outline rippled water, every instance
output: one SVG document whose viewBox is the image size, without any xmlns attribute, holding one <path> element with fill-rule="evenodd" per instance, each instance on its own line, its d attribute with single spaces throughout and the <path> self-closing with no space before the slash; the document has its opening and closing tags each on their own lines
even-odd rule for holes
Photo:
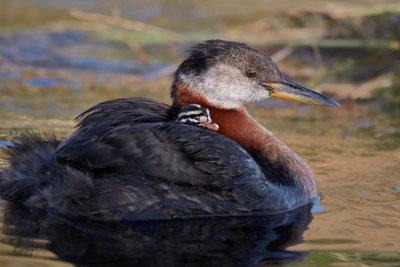
<svg viewBox="0 0 400 267">
<path fill-rule="evenodd" d="M 270 218 L 216 220 L 144 225 L 113 225 L 86 224 L 55 217 L 32 214 L 20 208 L 2 204 L 2 235 L 0 263 L 9 264 L 16 262 L 52 266 L 60 265 L 59 261 L 92 264 L 96 266 L 114 261 L 120 264 L 154 264 L 192 262 L 212 262 L 218 265 L 232 266 L 236 263 L 252 265 L 258 262 L 290 262 L 306 266 L 323 264 L 329 266 L 357 264 L 362 262 L 371 266 L 397 266 L 400 259 L 400 233 L 399 216 L 400 212 L 399 189 L 400 182 L 399 121 L 392 116 L 368 105 L 345 105 L 340 109 L 328 109 L 296 105 L 284 108 L 249 107 L 253 114 L 308 161 L 318 177 L 322 199 L 312 208 L 314 218 L 310 224 L 311 214 L 307 211 Z M 46 129 L 54 127 L 61 137 L 72 130 L 70 121 L 61 119 L 52 121 L 36 119 L 30 122 L 35 129 Z M 1 129 L 3 138 L 12 138 L 27 126 L 14 127 Z M 3 140 L 1 145 L 9 145 L 8 141 Z M 148 258 L 148 252 L 155 256 Z M 29 121 L 29 115 L 23 118 Z"/>
<path fill-rule="evenodd" d="M 323 266 L 400 266 L 400 112 L 377 102 L 359 103 L 343 103 L 340 109 L 327 108 L 293 104 L 281 101 L 265 101 L 248 107 L 251 113 L 306 160 L 317 175 L 321 194 L 315 206 L 272 217 L 219 219 L 142 224 L 119 224 L 111 225 L 77 222 L 51 214 L 45 215 L 1 202 L 0 266 L 71 266 L 146 265 L 172 266 L 189 262 L 193 265 L 251 266 L 261 263 L 266 265 Z M 55 31 L 32 29 L 26 30 L 24 25 L 21 30 L 0 32 L 0 148 L 8 146 L 22 131 L 31 130 L 53 131 L 60 137 L 64 137 L 73 131 L 73 118 L 85 109 L 98 102 L 116 97 L 145 96 L 169 103 L 170 76 L 184 50 L 184 46 L 149 45 L 146 49 L 152 55 L 144 59 L 135 58 L 129 47 L 113 42 L 93 38 L 77 30 Z M 155 4 L 146 8 L 148 17 L 153 17 L 160 12 Z M 6 166 L 5 155 L 0 151 L 0 166 Z M 34 6 L 44 8 L 46 1 L 34 1 Z M 94 1 L 84 1 L 79 4 L 84 7 Z M 63 3 L 60 10 L 71 7 Z"/>
</svg>

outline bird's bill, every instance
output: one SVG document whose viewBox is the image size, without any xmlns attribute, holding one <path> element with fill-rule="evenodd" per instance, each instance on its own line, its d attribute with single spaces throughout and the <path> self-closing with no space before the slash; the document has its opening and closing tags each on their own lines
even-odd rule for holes
<svg viewBox="0 0 400 267">
<path fill-rule="evenodd" d="M 336 107 L 341 106 L 338 102 L 331 98 L 325 95 L 316 92 L 295 83 L 287 80 L 283 82 L 271 83 L 262 83 L 261 85 L 267 87 L 270 97 L 274 97 L 288 100 L 310 104 L 323 105 L 327 106 Z"/>
</svg>

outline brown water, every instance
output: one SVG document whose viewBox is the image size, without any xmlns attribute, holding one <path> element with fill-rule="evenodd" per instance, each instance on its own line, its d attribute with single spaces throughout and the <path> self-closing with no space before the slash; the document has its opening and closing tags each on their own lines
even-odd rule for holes
<svg viewBox="0 0 400 267">
<path fill-rule="evenodd" d="M 243 265 L 346 266 L 400 266 L 400 128 L 399 111 L 376 101 L 362 103 L 346 102 L 338 109 L 292 104 L 281 101 L 267 101 L 247 107 L 252 114 L 307 161 L 318 177 L 321 199 L 313 208 L 313 220 L 304 233 L 310 217 L 303 214 L 300 220 L 293 220 L 301 225 L 301 230 L 288 225 L 294 216 L 268 220 L 220 222 L 198 222 L 175 225 L 150 226 L 152 234 L 145 235 L 141 242 L 149 241 L 149 246 L 158 243 L 166 232 L 195 233 L 190 240 L 177 241 L 176 236 L 166 236 L 184 248 L 189 244 L 194 251 L 209 246 L 225 257 L 226 266 L 239 262 Z M 73 131 L 73 118 L 91 105 L 112 98 L 134 96 L 145 96 L 169 103 L 170 74 L 180 59 L 185 47 L 178 45 L 147 45 L 145 58 L 137 58 L 129 47 L 120 43 L 91 36 L 80 30 L 46 27 L 32 25 L 69 19 L 67 10 L 71 7 L 59 0 L 50 5 L 43 1 L 32 1 L 32 15 L 18 21 L 3 15 L 2 20 L 11 25 L 0 31 L 0 126 L 0 147 L 4 147 L 26 130 L 54 131 L 58 137 L 64 137 Z M 106 227 L 99 225 L 83 225 L 52 218 L 40 218 L 25 211 L 12 210 L 4 202 L 1 207 L 0 266 L 44 266 L 99 265 L 95 258 L 112 251 L 116 253 L 121 247 L 138 246 L 130 242 L 139 236 L 134 234 L 143 226 Z M 294 236 L 285 239 L 288 254 L 254 253 L 255 244 L 263 251 L 278 232 L 280 225 Z M 199 31 L 207 28 L 204 10 L 192 3 L 187 6 L 179 6 L 180 10 L 186 10 L 193 5 L 198 14 L 184 13 L 184 17 L 193 16 L 202 22 Z M 142 5 L 150 19 L 159 18 L 161 4 L 155 0 L 153 5 Z M 94 0 L 73 4 L 96 12 L 109 7 L 103 3 L 93 10 Z M 165 249 L 158 263 L 167 260 L 171 245 L 151 249 L 155 256 Z M 18 13 L 18 1 L 0 1 L 6 11 Z M 133 258 L 133 251 L 128 250 L 115 261 L 122 265 L 121 257 L 130 255 L 123 263 L 127 265 L 139 262 Z M 125 15 L 135 17 L 137 6 L 123 2 Z M 232 240 L 230 249 L 236 253 L 224 254 L 227 243 L 220 240 Z M 245 254 L 251 261 L 239 261 L 245 251 L 254 251 L 252 255 Z M 6 166 L 5 155 L 0 151 L 0 167 Z M 234 234 L 221 226 L 226 224 L 229 229 L 240 229 Z M 263 238 L 251 233 L 264 233 Z M 208 253 L 202 260 L 212 258 Z M 169 14 L 174 14 L 174 9 L 168 9 Z M 171 21 L 167 20 L 167 25 L 175 25 Z M 93 247 L 99 250 L 93 253 Z M 243 250 L 238 249 L 241 243 Z"/>
</svg>

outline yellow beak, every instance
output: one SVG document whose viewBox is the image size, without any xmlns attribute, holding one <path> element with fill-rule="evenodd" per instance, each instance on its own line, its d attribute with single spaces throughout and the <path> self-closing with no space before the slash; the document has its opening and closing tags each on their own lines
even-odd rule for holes
<svg viewBox="0 0 400 267">
<path fill-rule="evenodd" d="M 341 105 L 337 101 L 325 95 L 316 92 L 295 83 L 288 80 L 283 81 L 285 82 L 267 83 L 260 83 L 267 88 L 269 92 L 269 96 L 288 100 L 310 104 L 314 104 L 334 107 L 338 107 Z"/>
</svg>

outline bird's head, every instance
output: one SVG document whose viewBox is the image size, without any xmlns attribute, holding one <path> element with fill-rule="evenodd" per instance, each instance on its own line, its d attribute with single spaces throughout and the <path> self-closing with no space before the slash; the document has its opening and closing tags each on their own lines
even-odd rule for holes
<svg viewBox="0 0 400 267">
<path fill-rule="evenodd" d="M 247 103 L 252 102 L 270 97 L 274 97 L 306 103 L 330 106 L 340 106 L 336 101 L 326 96 L 308 89 L 289 80 L 281 73 L 275 63 L 266 55 L 262 52 L 249 47 L 246 44 L 228 41 L 218 40 L 208 40 L 193 47 L 189 55 L 180 65 L 175 74 L 175 79 L 172 89 L 171 95 L 175 103 L 181 105 L 193 103 L 216 107 L 222 109 L 235 109 L 240 107 Z"/>
</svg>

